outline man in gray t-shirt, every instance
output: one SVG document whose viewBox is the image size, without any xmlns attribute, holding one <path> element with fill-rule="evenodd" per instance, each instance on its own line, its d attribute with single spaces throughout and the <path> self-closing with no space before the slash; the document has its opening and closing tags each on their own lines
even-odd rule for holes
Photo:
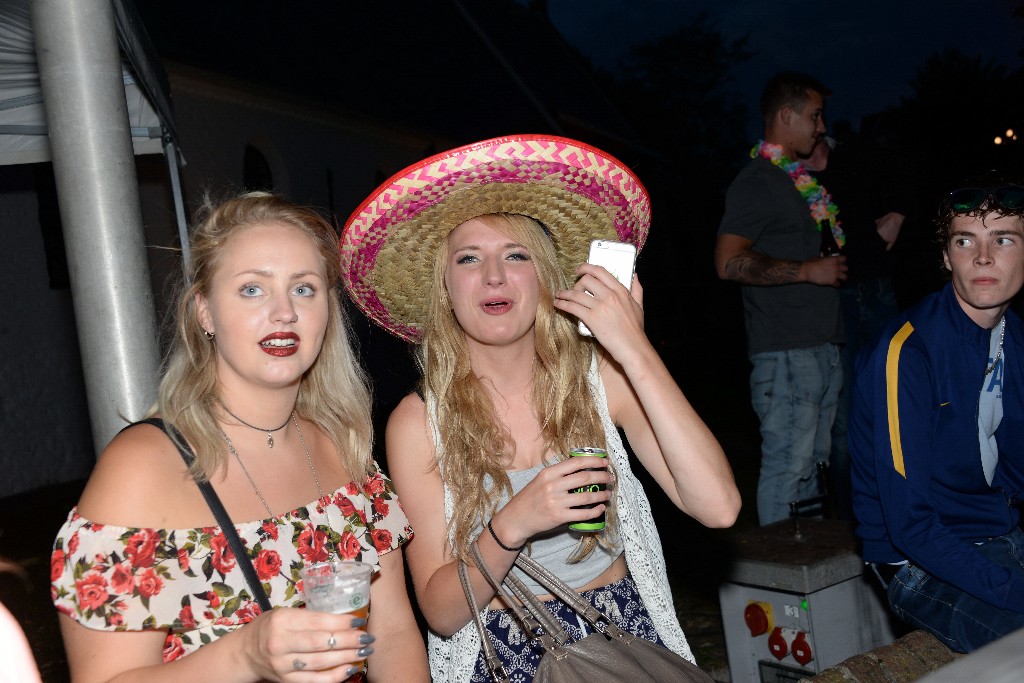
<svg viewBox="0 0 1024 683">
<path fill-rule="evenodd" d="M 773 77 L 761 95 L 761 109 L 765 125 L 765 139 L 756 147 L 753 159 L 738 175 L 727 192 L 725 212 L 718 231 L 714 258 L 719 277 L 741 283 L 750 358 L 753 365 L 751 377 L 752 404 L 760 419 L 762 456 L 757 498 L 759 520 L 762 526 L 788 517 L 790 501 L 817 495 L 816 463 L 829 461 L 830 432 L 842 379 L 838 348 L 842 335 L 838 286 L 846 277 L 845 256 L 821 256 L 821 230 L 832 230 L 836 212 L 827 193 L 808 191 L 807 176 L 797 161 L 809 155 L 824 132 L 823 107 L 828 90 L 819 81 L 803 74 L 788 72 Z"/>
</svg>

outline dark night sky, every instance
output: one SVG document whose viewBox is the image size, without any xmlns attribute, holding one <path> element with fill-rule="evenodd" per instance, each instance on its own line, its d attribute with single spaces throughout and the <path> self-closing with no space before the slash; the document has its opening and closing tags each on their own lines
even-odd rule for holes
<svg viewBox="0 0 1024 683">
<path fill-rule="evenodd" d="M 754 117 L 759 89 L 773 73 L 786 69 L 802 70 L 818 77 L 835 91 L 828 103 L 827 117 L 833 121 L 845 119 L 857 124 L 861 116 L 898 104 L 901 96 L 910 95 L 908 83 L 917 68 L 935 51 L 956 47 L 968 56 L 979 56 L 1013 68 L 1021 68 L 1024 45 L 1024 17 L 1013 18 L 1014 8 L 1023 4 L 1018 0 L 860 0 L 856 2 L 810 2 L 803 0 L 551 0 L 547 0 L 551 19 L 566 39 L 599 65 L 610 69 L 630 46 L 666 34 L 691 20 L 700 12 L 707 12 L 728 40 L 750 34 L 749 47 L 755 55 L 737 70 L 733 88 L 751 113 L 750 133 L 757 136 L 760 126 Z"/>
</svg>

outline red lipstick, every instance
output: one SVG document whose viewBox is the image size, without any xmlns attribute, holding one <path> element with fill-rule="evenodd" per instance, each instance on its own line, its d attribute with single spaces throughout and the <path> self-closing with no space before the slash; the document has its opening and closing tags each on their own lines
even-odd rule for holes
<svg viewBox="0 0 1024 683">
<path fill-rule="evenodd" d="M 286 357 L 295 354 L 299 348 L 300 340 L 299 336 L 293 332 L 275 332 L 263 338 L 259 343 L 261 350 L 270 355 L 277 357 Z"/>
</svg>

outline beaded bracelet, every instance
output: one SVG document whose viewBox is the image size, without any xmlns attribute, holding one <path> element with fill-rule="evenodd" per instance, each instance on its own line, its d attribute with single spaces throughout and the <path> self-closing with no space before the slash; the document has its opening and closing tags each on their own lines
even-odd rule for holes
<svg viewBox="0 0 1024 683">
<path fill-rule="evenodd" d="M 504 544 L 498 537 L 493 529 L 490 519 L 485 526 L 498 546 L 504 550 L 510 552 L 518 552 L 525 548 L 526 543 L 518 547 L 510 547 Z"/>
</svg>

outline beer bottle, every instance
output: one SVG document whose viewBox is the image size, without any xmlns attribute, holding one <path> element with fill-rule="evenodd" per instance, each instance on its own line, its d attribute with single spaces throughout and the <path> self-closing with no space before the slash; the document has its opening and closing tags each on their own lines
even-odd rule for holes
<svg viewBox="0 0 1024 683">
<path fill-rule="evenodd" d="M 820 256 L 837 256 L 841 255 L 841 249 L 835 239 L 832 232 L 830 223 L 827 222 L 819 224 L 821 236 L 820 245 Z"/>
</svg>

